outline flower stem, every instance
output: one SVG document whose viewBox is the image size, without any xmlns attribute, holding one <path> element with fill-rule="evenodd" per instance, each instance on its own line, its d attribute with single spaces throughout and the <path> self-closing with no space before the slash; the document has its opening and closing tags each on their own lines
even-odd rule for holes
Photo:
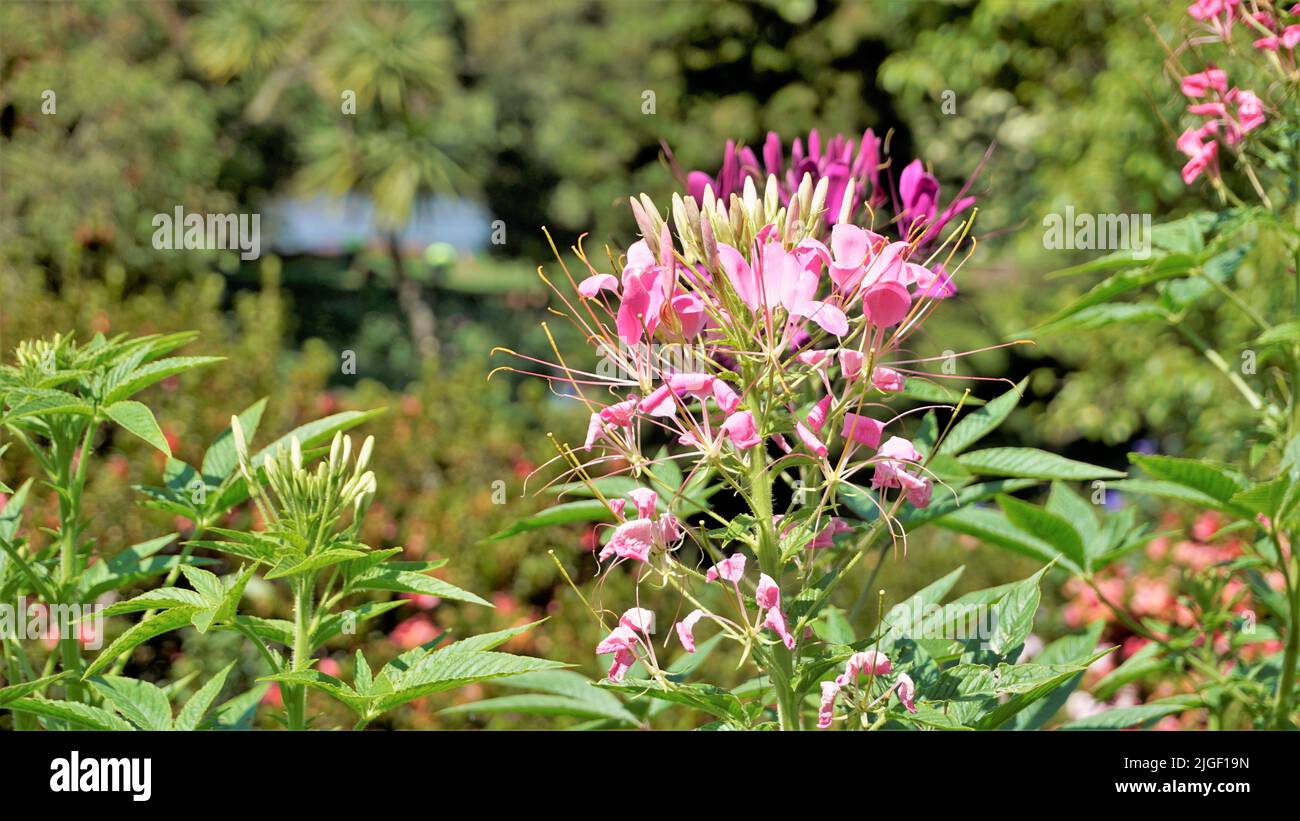
<svg viewBox="0 0 1300 821">
<path fill-rule="evenodd" d="M 312 599 L 314 578 L 309 576 L 298 581 L 295 587 L 294 612 L 294 643 L 292 651 L 291 670 L 295 672 L 302 672 L 308 669 L 311 650 L 309 642 L 309 626 L 311 622 Z M 290 730 L 305 730 L 306 687 L 300 683 L 285 688 L 285 701 L 287 716 L 287 725 Z"/>
<path fill-rule="evenodd" d="M 773 480 L 762 451 L 757 449 L 750 454 L 749 477 L 749 489 L 753 513 L 757 520 L 758 535 L 756 552 L 761 571 L 779 582 L 780 574 L 780 549 L 773 522 L 772 491 Z M 773 670 L 770 677 L 776 692 L 779 724 L 782 730 L 798 730 L 800 717 L 797 698 L 792 686 L 793 678 L 793 652 L 781 644 L 772 649 Z"/>
</svg>

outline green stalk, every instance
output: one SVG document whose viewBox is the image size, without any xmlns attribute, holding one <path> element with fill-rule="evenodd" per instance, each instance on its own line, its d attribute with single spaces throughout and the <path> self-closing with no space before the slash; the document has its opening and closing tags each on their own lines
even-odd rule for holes
<svg viewBox="0 0 1300 821">
<path fill-rule="evenodd" d="M 773 477 L 768 470 L 761 447 L 750 454 L 749 476 L 750 498 L 758 529 L 758 543 L 756 551 L 761 571 L 776 580 L 780 579 L 780 553 L 773 523 L 772 494 Z M 771 680 L 776 691 L 779 723 L 782 730 L 798 730 L 800 718 L 797 699 L 792 687 L 793 675 L 793 654 L 782 643 L 774 647 L 770 655 L 773 661 Z"/>
<path fill-rule="evenodd" d="M 1300 580 L 1293 574 L 1288 592 L 1289 617 L 1288 632 L 1276 698 L 1274 722 L 1277 729 L 1286 729 L 1289 725 L 1291 699 L 1297 675 L 1297 662 L 1300 655 L 1300 632 L 1297 628 L 1300 624 Z"/>
<path fill-rule="evenodd" d="M 314 576 L 310 574 L 296 583 L 294 591 L 294 642 L 290 669 L 294 672 L 305 672 L 308 668 L 311 654 L 310 641 L 310 630 L 314 580 Z M 306 686 L 297 684 L 285 688 L 284 698 L 286 707 L 288 730 L 305 730 Z"/>
</svg>

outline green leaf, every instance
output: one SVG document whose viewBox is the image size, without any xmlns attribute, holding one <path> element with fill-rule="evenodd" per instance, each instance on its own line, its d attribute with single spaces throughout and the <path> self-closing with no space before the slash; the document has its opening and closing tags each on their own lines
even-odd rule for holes
<svg viewBox="0 0 1300 821">
<path fill-rule="evenodd" d="M 56 682 L 69 675 L 67 671 L 26 682 L 16 683 L 0 688 L 0 708 L 11 702 L 24 697 L 44 688 L 48 685 Z M 7 671 L 7 676 L 12 674 Z"/>
<path fill-rule="evenodd" d="M 310 637 L 310 643 L 313 648 L 319 647 L 342 632 L 350 619 L 355 627 L 362 623 L 408 603 L 406 599 L 394 599 L 389 601 L 364 603 L 341 612 L 331 614 L 324 618 Z M 288 646 L 292 646 L 292 623 L 285 622 L 290 628 L 289 641 L 280 642 Z"/>
<path fill-rule="evenodd" d="M 106 710 L 77 702 L 48 700 L 41 698 L 20 698 L 6 705 L 7 709 L 62 721 L 80 728 L 101 731 L 130 731 L 134 729 L 131 725 L 116 715 Z"/>
<path fill-rule="evenodd" d="M 246 730 L 250 728 L 258 707 L 270 687 L 270 683 L 261 683 L 237 696 L 233 697 L 217 707 L 213 715 L 213 725 L 217 730 Z"/>
<path fill-rule="evenodd" d="M 1067 317 L 1041 325 L 1033 333 L 1038 337 L 1067 332 L 1090 331 L 1116 325 L 1123 325 L 1154 321 L 1168 321 L 1170 314 L 1165 308 L 1155 303 L 1146 301 L 1134 303 L 1112 303 L 1096 305 L 1083 309 Z"/>
<path fill-rule="evenodd" d="M 1176 483 L 1193 489 L 1222 503 L 1228 503 L 1235 494 L 1244 489 L 1245 483 L 1222 467 L 1208 461 L 1164 456 L 1130 453 L 1130 462 L 1138 466 L 1155 479 Z"/>
<path fill-rule="evenodd" d="M 596 498 L 566 503 L 554 506 L 518 521 L 507 528 L 492 535 L 485 541 L 499 541 L 516 535 L 545 527 L 576 522 L 599 521 L 613 521 L 613 515 L 605 503 Z"/>
<path fill-rule="evenodd" d="M 1068 521 L 1045 509 L 1009 496 L 1001 496 L 996 500 L 1009 521 L 1021 530 L 1050 545 L 1063 554 L 1077 567 L 1086 567 L 1086 557 L 1083 542 L 1079 534 Z"/>
<path fill-rule="evenodd" d="M 991 650 L 1000 655 L 1006 655 L 1022 644 L 1031 631 L 1040 599 L 1039 582 L 1047 568 L 1045 567 L 1026 579 L 1014 583 L 993 609 L 993 633 L 988 642 Z"/>
<path fill-rule="evenodd" d="M 1067 730 L 1116 730 L 1149 723 L 1165 716 L 1183 712 L 1202 706 L 1200 699 L 1194 696 L 1175 696 L 1168 699 L 1163 699 L 1135 706 L 1109 709 L 1099 713 L 1064 724 L 1060 729 Z"/>
<path fill-rule="evenodd" d="M 114 386 L 104 398 L 104 403 L 110 405 L 126 399 L 148 386 L 174 375 L 203 366 L 224 360 L 224 357 L 197 356 L 193 357 L 176 357 L 157 360 L 144 365 L 131 371 L 124 381 Z"/>
<path fill-rule="evenodd" d="M 1114 470 L 1072 460 L 1049 452 L 1031 448 L 1009 447 L 1000 447 L 973 451 L 960 456 L 958 460 L 962 466 L 973 473 L 980 474 L 1048 480 L 1064 480 L 1079 481 L 1099 479 L 1125 479 L 1125 474 Z"/>
<path fill-rule="evenodd" d="M 172 729 L 172 717 L 170 704 L 166 695 L 160 688 L 144 680 L 111 675 L 91 679 L 91 684 L 104 700 L 126 719 L 138 728 L 149 730 L 164 731 Z"/>
<path fill-rule="evenodd" d="M 401 563 L 390 562 L 365 571 L 352 579 L 348 587 L 353 590 L 379 590 L 417 593 L 436 596 L 447 599 L 467 602 L 492 607 L 490 603 L 475 594 L 464 590 L 441 579 L 421 573 L 404 569 Z"/>
<path fill-rule="evenodd" d="M 397 691 L 377 698 L 375 712 L 383 712 L 420 697 L 478 682 L 527 673 L 563 668 L 569 665 L 554 661 L 491 651 L 454 652 L 460 642 L 429 654 L 411 667 L 394 686 Z"/>
<path fill-rule="evenodd" d="M 1015 408 L 1021 399 L 1028 381 L 1027 377 L 1012 389 L 980 408 L 968 414 L 952 428 L 939 444 L 937 453 L 955 456 L 997 428 Z"/>
<path fill-rule="evenodd" d="M 104 408 L 104 413 L 111 419 L 124 429 L 140 438 L 166 455 L 171 456 L 170 448 L 149 408 L 142 403 L 131 400 L 122 400 Z"/>
<path fill-rule="evenodd" d="M 1181 254 L 1166 257 L 1143 269 L 1123 271 L 1112 275 L 1096 285 L 1077 300 L 1050 318 L 1044 325 L 1048 327 L 1093 306 L 1109 302 L 1118 296 L 1161 281 L 1186 275 L 1196 262 L 1191 256 Z"/>
<path fill-rule="evenodd" d="M 367 555 L 366 551 L 347 548 L 329 548 L 306 556 L 288 556 L 265 575 L 266 579 L 271 580 L 315 571 Z"/>
<path fill-rule="evenodd" d="M 635 726 L 640 724 L 638 718 L 626 709 L 614 695 L 598 687 L 587 677 L 569 670 L 551 670 L 514 676 L 498 681 L 499 686 L 515 689 L 526 689 L 574 700 L 583 703 L 587 710 L 598 713 L 600 717 Z"/>
<path fill-rule="evenodd" d="M 924 403 L 934 403 L 948 405 L 955 405 L 961 400 L 965 391 L 958 391 L 926 379 L 913 377 L 906 380 L 904 390 L 898 396 Z M 976 407 L 986 405 L 985 401 L 973 396 L 967 396 L 962 405 L 969 407 Z"/>
<path fill-rule="evenodd" d="M 180 730 L 194 730 L 198 729 L 213 702 L 219 694 L 236 662 L 232 662 L 219 671 L 186 701 L 175 721 L 175 729 Z"/>
<path fill-rule="evenodd" d="M 88 679 L 101 671 L 114 661 L 117 657 L 156 636 L 188 625 L 195 608 L 184 606 L 179 606 L 158 613 L 132 626 L 100 653 L 83 674 L 83 679 Z"/>
<path fill-rule="evenodd" d="M 599 682 L 598 687 L 627 694 L 634 698 L 647 697 L 683 705 L 732 723 L 743 725 L 746 719 L 742 704 L 732 693 L 714 686 L 700 683 L 674 683 L 666 685 L 654 680 L 637 680 L 629 679 L 620 684 L 607 681 Z"/>
<path fill-rule="evenodd" d="M 1042 561 L 1047 562 L 1061 555 L 1057 550 L 1047 543 L 1018 529 L 999 511 L 976 507 L 966 507 L 935 520 L 935 524 L 950 530 L 976 537 L 984 541 Z"/>
</svg>

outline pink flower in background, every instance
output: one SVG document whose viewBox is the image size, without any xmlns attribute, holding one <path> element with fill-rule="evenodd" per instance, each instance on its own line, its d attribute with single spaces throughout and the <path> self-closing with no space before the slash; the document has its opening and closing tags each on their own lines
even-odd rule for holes
<svg viewBox="0 0 1300 821">
<path fill-rule="evenodd" d="M 420 614 L 411 617 L 398 624 L 389 635 L 390 640 L 399 647 L 405 650 L 413 649 L 429 642 L 438 636 L 439 632 L 427 615 Z"/>
</svg>

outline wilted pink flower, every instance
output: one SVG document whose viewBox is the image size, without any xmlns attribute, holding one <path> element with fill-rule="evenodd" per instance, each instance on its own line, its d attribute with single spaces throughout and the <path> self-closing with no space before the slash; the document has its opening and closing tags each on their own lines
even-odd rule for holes
<svg viewBox="0 0 1300 821">
<path fill-rule="evenodd" d="M 912 713 L 916 713 L 916 708 L 914 703 L 915 695 L 915 688 L 913 680 L 905 673 L 900 673 L 898 679 L 896 688 L 896 692 L 900 701 L 907 710 Z"/>
<path fill-rule="evenodd" d="M 650 634 L 655 632 L 655 613 L 645 608 L 634 607 L 624 612 L 619 621 L 620 626 L 626 627 L 635 631 Z"/>
<path fill-rule="evenodd" d="M 628 492 L 627 496 L 631 499 L 637 510 L 639 517 L 646 519 L 654 519 L 659 495 L 651 489 L 639 487 Z"/>
<path fill-rule="evenodd" d="M 704 615 L 704 611 L 699 609 L 695 609 L 675 625 L 676 632 L 686 652 L 691 653 L 696 653 L 696 647 L 693 635 L 693 629 L 698 622 Z"/>
<path fill-rule="evenodd" d="M 635 651 L 638 641 L 635 631 L 631 627 L 621 624 L 596 646 L 596 655 L 614 654 L 614 658 L 608 673 L 609 680 L 616 683 L 622 681 L 627 671 L 636 661 Z"/>
<path fill-rule="evenodd" d="M 788 630 L 784 616 L 779 607 L 773 607 L 768 610 L 764 619 L 763 626 L 772 630 L 777 633 L 782 640 L 787 649 L 793 649 L 795 644 L 795 640 Z"/>
<path fill-rule="evenodd" d="M 807 423 L 809 428 L 816 433 L 820 433 L 824 425 L 831 405 L 834 397 L 829 394 L 827 394 L 814 405 L 807 417 Z"/>
<path fill-rule="evenodd" d="M 780 608 L 780 590 L 772 578 L 766 574 L 761 574 L 759 582 L 756 588 L 755 599 L 760 608 Z"/>
<path fill-rule="evenodd" d="M 818 714 L 817 728 L 822 729 L 830 727 L 833 719 L 835 702 L 841 687 L 834 681 L 822 681 L 821 687 L 822 692 Z"/>
<path fill-rule="evenodd" d="M 717 564 L 706 572 L 706 581 L 711 582 L 719 578 L 737 584 L 742 577 L 745 569 L 746 559 L 745 554 L 737 552 Z"/>
<path fill-rule="evenodd" d="M 834 545 L 834 536 L 840 533 L 851 532 L 852 528 L 843 520 L 837 517 L 832 517 L 826 527 L 819 532 L 810 543 L 810 548 L 817 549 L 831 547 Z"/>
<path fill-rule="evenodd" d="M 892 671 L 892 663 L 884 654 L 874 650 L 853 653 L 847 661 L 845 670 L 841 677 L 836 679 L 836 683 L 843 686 L 855 683 L 859 675 L 886 675 Z"/>
</svg>

